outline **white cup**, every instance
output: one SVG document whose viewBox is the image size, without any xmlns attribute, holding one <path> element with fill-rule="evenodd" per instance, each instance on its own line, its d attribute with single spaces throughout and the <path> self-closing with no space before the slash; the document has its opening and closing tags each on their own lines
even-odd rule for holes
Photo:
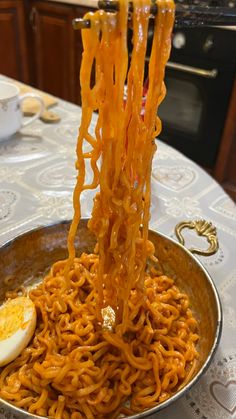
<svg viewBox="0 0 236 419">
<path fill-rule="evenodd" d="M 30 124 L 38 118 L 43 113 L 44 109 L 44 103 L 42 99 L 39 95 L 32 93 L 27 93 L 20 96 L 20 92 L 19 88 L 15 85 L 11 83 L 3 81 L 0 81 L 0 141 L 6 139 L 15 133 L 21 128 L 26 126 Z M 34 116 L 24 121 L 23 120 L 22 103 L 26 98 L 33 98 L 40 102 L 40 109 Z"/>
</svg>

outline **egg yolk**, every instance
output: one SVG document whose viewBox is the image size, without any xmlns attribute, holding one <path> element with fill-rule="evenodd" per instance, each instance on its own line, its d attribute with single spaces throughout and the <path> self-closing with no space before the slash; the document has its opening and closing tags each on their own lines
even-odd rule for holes
<svg viewBox="0 0 236 419">
<path fill-rule="evenodd" d="M 24 313 L 27 308 L 26 298 L 20 299 L 22 298 L 18 298 L 6 302 L 0 310 L 0 341 L 4 340 L 8 338 L 15 333 L 17 330 L 25 328 L 28 322 L 24 322 Z"/>
</svg>

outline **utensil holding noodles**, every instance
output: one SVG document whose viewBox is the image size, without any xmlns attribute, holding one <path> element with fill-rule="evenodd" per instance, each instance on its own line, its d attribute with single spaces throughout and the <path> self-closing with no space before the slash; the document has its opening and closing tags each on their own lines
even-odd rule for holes
<svg viewBox="0 0 236 419">
<path fill-rule="evenodd" d="M 174 25 L 177 28 L 211 26 L 236 26 L 236 12 L 235 8 L 222 6 L 214 6 L 210 0 L 201 0 L 196 3 L 192 2 L 192 4 L 180 2 L 176 2 L 175 20 Z M 98 0 L 98 5 L 99 9 L 112 13 L 119 11 L 119 1 L 115 0 Z M 73 25 L 74 29 L 84 29 L 89 28 L 90 24 L 89 19 L 85 20 L 80 18 L 73 19 Z M 153 19 L 158 12 L 156 0 L 150 1 L 150 18 Z M 130 10 L 130 21 L 133 8 L 133 4 L 130 0 L 129 12 Z"/>
</svg>

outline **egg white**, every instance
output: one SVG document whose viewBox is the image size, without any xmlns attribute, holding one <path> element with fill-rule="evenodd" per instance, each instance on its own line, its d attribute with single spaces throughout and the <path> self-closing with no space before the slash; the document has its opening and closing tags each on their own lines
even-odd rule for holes
<svg viewBox="0 0 236 419">
<path fill-rule="evenodd" d="M 23 350 L 27 346 L 31 339 L 34 333 L 36 325 L 36 310 L 33 302 L 27 297 L 18 297 L 13 301 L 17 308 L 18 299 L 20 305 L 24 307 L 23 316 L 23 321 L 19 328 L 16 331 L 6 338 L 0 339 L 0 367 L 4 366 L 16 359 L 20 355 Z M 13 300 L 5 303 L 0 309 L 0 322 L 1 320 L 1 309 L 9 305 L 9 311 L 11 308 L 10 304 Z M 6 326 L 5 334 L 8 335 Z"/>
</svg>

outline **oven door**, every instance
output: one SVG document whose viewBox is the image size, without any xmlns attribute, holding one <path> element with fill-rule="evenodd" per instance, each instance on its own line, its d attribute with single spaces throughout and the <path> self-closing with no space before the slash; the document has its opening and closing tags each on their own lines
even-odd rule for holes
<svg viewBox="0 0 236 419">
<path fill-rule="evenodd" d="M 208 168 L 212 168 L 214 165 L 224 125 L 225 118 L 234 75 L 234 69 L 230 66 L 224 65 L 220 66 L 204 61 L 199 67 L 199 61 L 190 65 L 186 63 L 167 62 L 165 81 L 167 89 L 167 94 L 165 99 L 159 109 L 159 115 L 162 121 L 163 127 L 160 139 L 173 146 L 198 163 Z"/>
</svg>

